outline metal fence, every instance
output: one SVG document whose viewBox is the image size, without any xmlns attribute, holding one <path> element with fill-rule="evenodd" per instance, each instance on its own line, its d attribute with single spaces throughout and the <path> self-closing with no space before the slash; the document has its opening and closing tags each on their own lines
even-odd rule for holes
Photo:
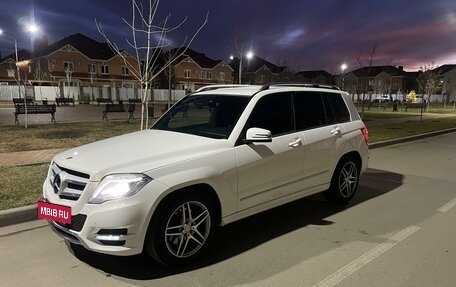
<svg viewBox="0 0 456 287">
<path fill-rule="evenodd" d="M 98 98 L 102 98 L 116 100 L 124 100 L 140 98 L 142 93 L 142 89 L 128 88 L 94 87 L 63 87 L 63 89 L 57 86 L 38 86 L 28 87 L 13 85 L 0 85 L 0 101 L 12 101 L 13 98 L 22 98 L 25 96 L 30 97 L 37 101 L 46 100 L 54 101 L 58 97 L 72 98 L 76 101 L 94 101 Z M 185 90 L 171 90 L 171 95 L 169 90 L 165 89 L 153 89 L 152 91 L 148 90 L 148 101 L 170 101 L 175 102 L 185 96 Z"/>
</svg>

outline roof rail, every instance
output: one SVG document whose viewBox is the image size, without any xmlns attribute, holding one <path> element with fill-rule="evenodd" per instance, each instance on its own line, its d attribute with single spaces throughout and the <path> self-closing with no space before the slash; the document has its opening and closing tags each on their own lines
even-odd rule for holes
<svg viewBox="0 0 456 287">
<path fill-rule="evenodd" d="M 213 90 L 224 88 L 232 88 L 243 87 L 247 87 L 251 85 L 233 84 L 216 84 L 214 85 L 210 85 L 204 86 L 195 91 L 196 92 L 208 91 Z"/>
<path fill-rule="evenodd" d="M 266 84 L 261 87 L 259 91 L 262 91 L 270 89 L 270 88 L 275 86 L 292 87 L 304 87 L 319 88 L 337 90 L 341 90 L 338 86 L 334 85 L 323 84 L 311 83 L 293 82 L 289 82 L 291 83 L 272 83 Z"/>
</svg>

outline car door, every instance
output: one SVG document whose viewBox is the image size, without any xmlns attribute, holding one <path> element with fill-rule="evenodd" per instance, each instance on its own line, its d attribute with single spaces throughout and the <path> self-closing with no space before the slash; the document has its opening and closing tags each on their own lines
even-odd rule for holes
<svg viewBox="0 0 456 287">
<path fill-rule="evenodd" d="M 343 135 L 345 131 L 342 124 L 336 118 L 337 107 L 331 106 L 332 98 L 329 93 L 311 92 L 300 92 L 295 94 L 294 99 L 296 114 L 296 122 L 297 130 L 303 130 L 303 142 L 305 155 L 303 188 L 310 192 L 318 190 L 328 184 L 332 176 L 331 172 L 341 151 L 343 143 Z M 341 95 L 334 94 L 334 97 L 336 97 Z"/>
<path fill-rule="evenodd" d="M 248 120 L 241 137 L 245 137 L 246 129 L 253 127 L 262 128 L 271 131 L 272 137 L 272 142 L 243 144 L 235 147 L 238 163 L 238 190 L 239 202 L 238 209 L 242 210 L 277 199 L 284 196 L 300 191 L 304 161 L 303 156 L 302 135 L 295 132 L 294 114 L 292 102 L 292 93 L 278 93 L 265 96 L 259 99 Z"/>
</svg>

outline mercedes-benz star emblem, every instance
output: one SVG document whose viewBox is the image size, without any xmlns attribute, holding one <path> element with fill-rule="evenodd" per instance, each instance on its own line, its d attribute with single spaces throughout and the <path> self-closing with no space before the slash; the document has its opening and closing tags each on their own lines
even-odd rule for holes
<svg viewBox="0 0 456 287">
<path fill-rule="evenodd" d="M 61 178 L 60 174 L 56 174 L 52 183 L 54 191 L 57 194 L 59 192 L 61 184 Z"/>
</svg>

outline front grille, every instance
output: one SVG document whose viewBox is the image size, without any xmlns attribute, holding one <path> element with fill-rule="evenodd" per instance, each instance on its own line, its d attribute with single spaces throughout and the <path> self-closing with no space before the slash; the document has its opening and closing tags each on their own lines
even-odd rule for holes
<svg viewBox="0 0 456 287">
<path fill-rule="evenodd" d="M 89 180 L 90 176 L 88 174 L 76 171 L 61 167 L 57 164 L 53 163 L 51 167 L 50 182 L 53 188 L 55 193 L 58 194 L 61 199 L 74 200 L 74 201 L 78 200 L 86 186 Z"/>
<path fill-rule="evenodd" d="M 71 224 L 67 224 L 56 222 L 57 224 L 68 229 L 70 229 L 76 231 L 81 231 L 84 225 L 87 215 L 83 214 L 78 214 L 73 216 L 72 217 Z"/>
</svg>

